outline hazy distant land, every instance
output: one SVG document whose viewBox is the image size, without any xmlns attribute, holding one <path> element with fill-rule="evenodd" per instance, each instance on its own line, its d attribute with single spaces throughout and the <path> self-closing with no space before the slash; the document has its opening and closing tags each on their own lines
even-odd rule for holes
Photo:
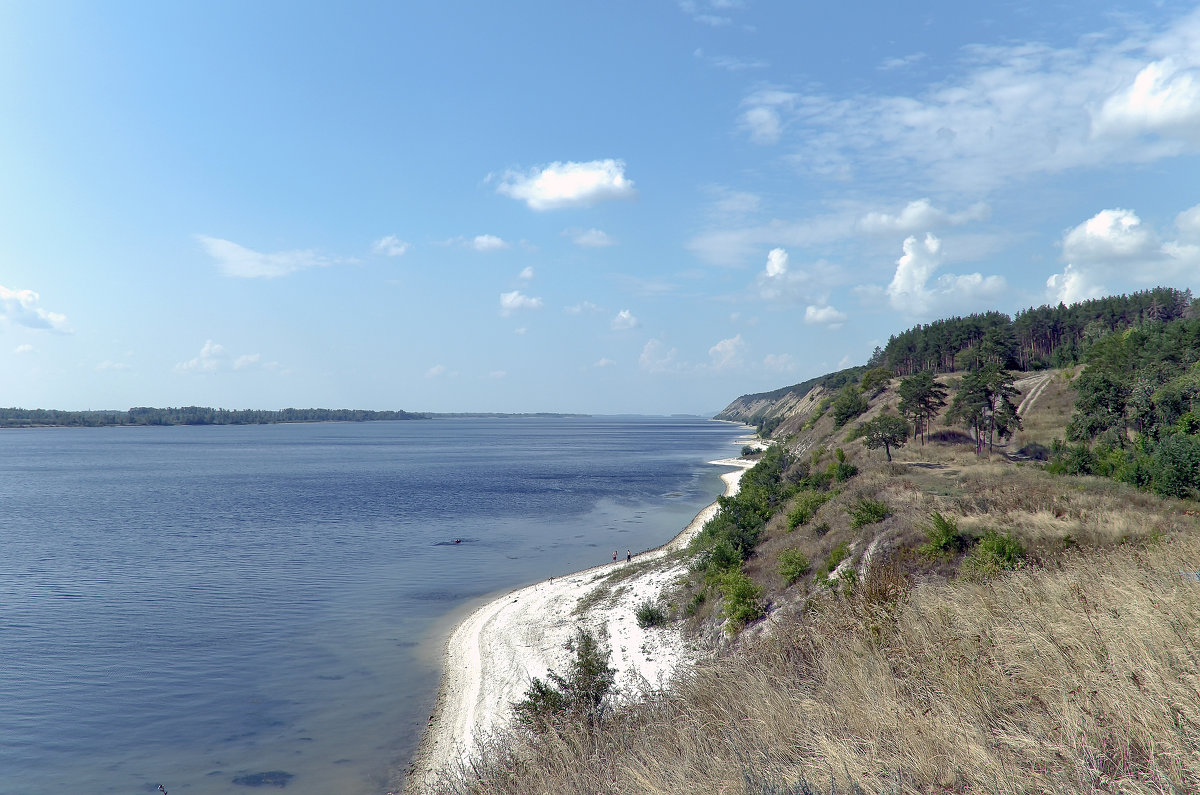
<svg viewBox="0 0 1200 795">
<path fill-rule="evenodd" d="M 135 407 L 126 411 L 112 410 L 71 411 L 38 409 L 0 408 L 0 428 L 213 425 L 241 425 L 316 422 L 349 422 L 419 420 L 443 418 L 485 417 L 492 418 L 517 417 L 570 417 L 587 415 L 546 413 L 513 414 L 497 413 L 444 413 L 311 408 L 307 409 L 290 408 L 279 410 L 235 410 L 188 406 L 176 408 Z"/>
</svg>

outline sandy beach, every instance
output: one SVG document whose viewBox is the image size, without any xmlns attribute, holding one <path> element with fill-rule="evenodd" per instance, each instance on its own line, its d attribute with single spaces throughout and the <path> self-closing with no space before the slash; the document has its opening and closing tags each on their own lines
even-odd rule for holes
<svg viewBox="0 0 1200 795">
<path fill-rule="evenodd" d="M 663 685 L 678 666 L 694 659 L 697 650 L 688 647 L 677 630 L 662 627 L 641 629 L 634 616 L 635 605 L 657 596 L 687 570 L 683 563 L 662 560 L 672 552 L 683 548 L 717 511 L 716 501 L 699 513 L 669 544 L 625 560 L 625 550 L 618 550 L 618 561 L 525 587 L 493 600 L 469 615 L 452 633 L 447 644 L 436 707 L 406 783 L 406 792 L 420 791 L 442 771 L 468 756 L 479 739 L 505 727 L 511 715 L 510 705 L 524 695 L 533 677 L 545 677 L 548 670 L 564 671 L 570 655 L 564 646 L 580 626 L 604 637 L 612 651 L 611 665 L 616 669 L 617 698 L 636 696 L 643 688 Z M 709 463 L 733 468 L 722 476 L 728 496 L 736 493 L 742 473 L 755 462 L 734 458 Z"/>
</svg>

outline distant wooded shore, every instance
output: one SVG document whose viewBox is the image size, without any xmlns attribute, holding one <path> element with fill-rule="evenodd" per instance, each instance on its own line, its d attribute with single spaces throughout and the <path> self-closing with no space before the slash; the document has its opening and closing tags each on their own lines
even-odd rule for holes
<svg viewBox="0 0 1200 795">
<path fill-rule="evenodd" d="M 69 427 L 247 425 L 289 423 L 393 421 L 474 417 L 493 418 L 516 417 L 575 417 L 588 415 L 544 413 L 515 414 L 493 413 L 441 413 L 318 408 L 270 410 L 234 410 L 205 407 L 188 406 L 163 408 L 137 407 L 125 411 L 109 410 L 71 411 L 38 409 L 0 408 L 0 428 Z"/>
</svg>

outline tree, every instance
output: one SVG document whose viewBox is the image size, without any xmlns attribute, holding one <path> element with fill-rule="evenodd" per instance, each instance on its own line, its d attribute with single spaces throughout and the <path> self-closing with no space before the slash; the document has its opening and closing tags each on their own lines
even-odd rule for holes
<svg viewBox="0 0 1200 795">
<path fill-rule="evenodd" d="M 553 671 L 547 673 L 547 682 L 535 677 L 522 700 L 513 705 L 518 722 L 535 731 L 543 731 L 565 717 L 577 719 L 592 730 L 597 726 L 603 715 L 606 700 L 615 680 L 615 669 L 609 665 L 611 651 L 605 647 L 588 630 L 580 629 L 566 647 L 573 650 L 575 655 L 565 676 Z"/>
<path fill-rule="evenodd" d="M 870 369 L 864 373 L 861 382 L 861 387 L 863 391 L 872 397 L 877 396 L 884 391 L 895 374 L 890 369 L 881 366 Z"/>
<path fill-rule="evenodd" d="M 977 455 L 982 453 L 984 431 L 987 432 L 989 454 L 992 450 L 996 436 L 1003 439 L 1008 437 L 1022 425 L 1013 399 L 1017 394 L 1014 375 L 994 364 L 988 364 L 980 370 L 964 375 L 947 416 L 947 421 L 962 425 L 974 433 Z"/>
<path fill-rule="evenodd" d="M 901 447 L 906 443 L 909 431 L 909 424 L 903 417 L 889 413 L 882 413 L 863 424 L 861 428 L 866 447 L 871 450 L 883 446 L 889 463 L 892 459 L 890 451 L 891 446 Z"/>
<path fill-rule="evenodd" d="M 927 370 L 901 380 L 898 390 L 900 397 L 899 410 L 902 415 L 908 417 L 912 421 L 914 438 L 920 433 L 924 445 L 926 429 L 929 423 L 946 404 L 947 391 L 944 386 L 936 381 L 932 373 Z"/>
<path fill-rule="evenodd" d="M 842 427 L 850 420 L 866 412 L 869 407 L 869 402 L 857 385 L 850 384 L 843 388 L 831 406 L 832 414 L 836 427 Z"/>
</svg>

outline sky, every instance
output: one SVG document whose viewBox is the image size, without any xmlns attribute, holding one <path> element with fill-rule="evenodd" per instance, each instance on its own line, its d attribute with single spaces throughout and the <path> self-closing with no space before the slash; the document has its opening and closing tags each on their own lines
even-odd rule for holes
<svg viewBox="0 0 1200 795">
<path fill-rule="evenodd" d="M 1200 6 L 1181 2 L 803 2 L 799 0 L 513 0 L 509 2 L 90 2 L 3 0 L 0 20 L 0 406 L 78 410 L 191 405 L 239 408 L 329 407 L 448 412 L 714 413 L 736 398 L 866 362 L 875 347 L 914 324 L 991 308 L 1006 312 L 1165 285 L 1200 292 Z"/>
</svg>

